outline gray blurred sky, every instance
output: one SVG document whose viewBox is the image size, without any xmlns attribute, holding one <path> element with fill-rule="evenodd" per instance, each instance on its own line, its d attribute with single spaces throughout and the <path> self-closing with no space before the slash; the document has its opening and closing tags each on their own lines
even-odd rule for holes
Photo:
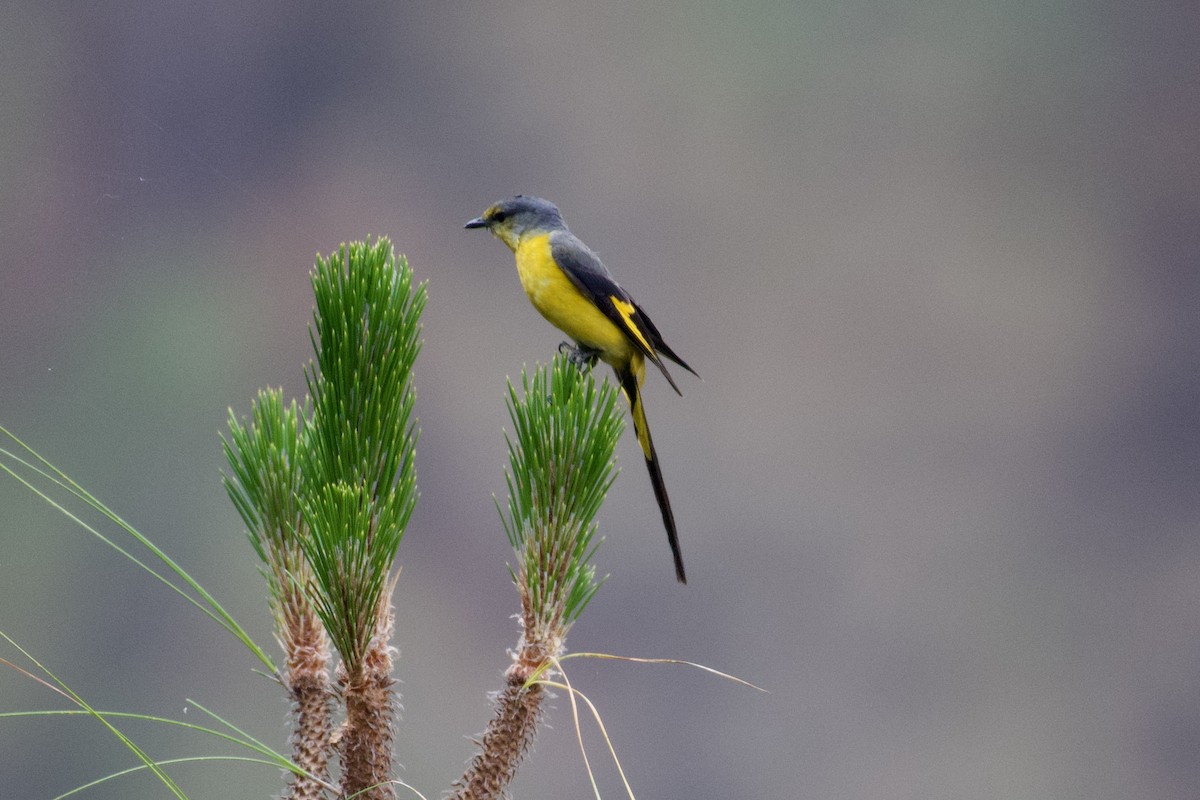
<svg viewBox="0 0 1200 800">
<path fill-rule="evenodd" d="M 517 633 L 505 542 L 491 497 L 503 491 L 504 379 L 551 357 L 561 337 L 527 305 L 504 245 L 461 226 L 491 202 L 518 191 L 552 198 L 698 372 L 679 399 L 652 374 L 646 403 L 678 517 L 691 585 L 676 586 L 655 504 L 633 441 L 620 444 L 621 474 L 602 513 L 599 569 L 612 575 L 567 642 L 572 649 L 695 660 L 769 687 L 766 697 L 682 668 L 575 662 L 572 679 L 599 704 L 639 798 L 1194 798 L 1200 790 L 1200 428 L 1200 257 L 1200 17 L 1190 3 L 735 3 L 400 3 L 343 7 L 273 3 L 0 4 L 0 420 L 177 557 L 269 645 L 262 587 L 238 518 L 220 486 L 220 433 L 230 406 L 242 415 L 260 385 L 303 394 L 313 255 L 366 235 L 388 234 L 430 288 L 418 382 L 420 504 L 401 550 L 397 637 L 405 714 L 396 739 L 402 777 L 434 797 L 460 773 Z M 0 481 L 0 625 L 97 707 L 180 716 L 189 696 L 283 749 L 285 703 L 248 656 L 204 618 L 9 480 Z M 0 723 L 0 797 L 47 798 L 133 762 L 100 728 L 83 719 Z M 564 699 L 513 789 L 523 799 L 589 796 Z M 281 786 L 273 769 L 206 765 L 173 771 L 192 798 L 268 797 Z M 40 686 L 0 668 L 1 711 L 62 705 Z M 157 757 L 222 751 L 195 738 L 130 727 Z M 145 777 L 113 782 L 88 798 L 163 797 Z M 597 734 L 587 731 L 605 797 L 621 796 Z"/>
</svg>

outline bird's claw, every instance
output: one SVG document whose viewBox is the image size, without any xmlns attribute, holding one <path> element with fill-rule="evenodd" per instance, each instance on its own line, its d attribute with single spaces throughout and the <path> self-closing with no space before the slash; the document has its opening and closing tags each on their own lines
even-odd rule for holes
<svg viewBox="0 0 1200 800">
<path fill-rule="evenodd" d="M 573 345 L 567 341 L 562 341 L 558 348 L 558 352 L 566 356 L 569 362 L 582 371 L 584 368 L 591 369 L 595 364 L 600 354 L 599 350 Z"/>
</svg>

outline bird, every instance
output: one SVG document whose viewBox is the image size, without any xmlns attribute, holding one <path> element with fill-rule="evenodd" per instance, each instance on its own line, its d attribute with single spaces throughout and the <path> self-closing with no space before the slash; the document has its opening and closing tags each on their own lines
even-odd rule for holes
<svg viewBox="0 0 1200 800">
<path fill-rule="evenodd" d="M 569 230 L 559 209 L 553 203 L 537 197 L 517 195 L 489 206 L 482 215 L 465 223 L 465 229 L 487 229 L 514 252 L 519 279 L 532 304 L 542 316 L 576 342 L 574 348 L 564 341 L 560 347 L 577 366 L 594 365 L 597 358 L 610 365 L 628 402 L 636 436 L 643 453 L 672 554 L 677 581 L 687 583 L 674 516 L 644 410 L 641 390 L 647 359 L 659 369 L 677 394 L 682 394 L 662 360 L 668 359 L 699 378 L 699 374 L 668 346 L 648 315 L 615 280 L 598 256 Z"/>
</svg>

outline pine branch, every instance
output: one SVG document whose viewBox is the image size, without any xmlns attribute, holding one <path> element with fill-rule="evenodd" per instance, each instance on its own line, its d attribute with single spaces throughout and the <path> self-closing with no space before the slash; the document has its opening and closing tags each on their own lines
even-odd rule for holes
<svg viewBox="0 0 1200 800">
<path fill-rule="evenodd" d="M 412 413 L 415 396 L 410 375 L 421 345 L 419 320 L 426 301 L 425 285 L 415 286 L 406 259 L 394 257 L 390 241 L 383 237 L 373 245 L 353 242 L 328 259 L 318 258 L 312 277 L 316 305 L 311 333 L 317 357 L 306 373 L 313 409 L 303 452 L 301 517 L 309 533 L 301 544 L 312 573 L 308 588 L 319 616 L 342 659 L 338 675 L 347 714 L 337 745 L 342 762 L 342 793 L 370 800 L 395 797 L 390 781 L 395 695 L 390 641 L 393 623 L 390 570 L 417 498 L 414 457 L 418 432 Z"/>
<path fill-rule="evenodd" d="M 300 767 L 324 779 L 335 746 L 341 758 L 342 791 L 368 800 L 395 796 L 389 781 L 395 699 L 392 660 L 391 566 L 417 498 L 414 462 L 417 431 L 413 417 L 412 368 L 420 349 L 420 317 L 426 298 L 424 285 L 416 286 L 406 260 L 396 258 L 385 237 L 372 244 L 358 242 L 342 246 L 334 256 L 318 259 L 311 277 L 315 296 L 314 322 L 310 334 L 317 355 L 305 373 L 313 406 L 307 421 L 294 402 L 285 409 L 280 392 L 262 392 L 255 402 L 251 422 L 243 426 L 230 414 L 230 439 L 224 443 L 233 474 L 225 480 L 231 499 L 245 521 L 268 582 L 277 635 L 287 654 L 287 675 L 282 676 L 294 702 L 293 754 Z M 331 729 L 332 691 L 329 672 L 330 640 L 342 656 L 337 678 L 346 707 L 346 721 L 336 736 Z M 288 797 L 319 797 L 320 783 L 295 778 Z"/>
<path fill-rule="evenodd" d="M 293 759 L 307 774 L 288 773 L 289 785 L 286 797 L 295 800 L 314 800 L 322 795 L 322 785 L 327 784 L 332 726 L 332 696 L 328 666 L 330 658 L 329 642 L 304 589 L 311 575 L 300 546 L 305 534 L 299 506 L 300 452 L 304 419 L 295 402 L 285 408 L 280 390 L 261 391 L 253 404 L 251 421 L 244 425 L 230 412 L 230 438 L 222 443 L 233 474 L 223 477 L 227 492 L 246 524 L 254 549 L 263 563 L 262 572 L 268 583 L 270 608 L 275 624 L 275 634 L 285 653 L 285 673 L 279 677 L 292 696 Z"/>
<path fill-rule="evenodd" d="M 566 634 L 600 586 L 590 561 L 597 547 L 595 517 L 615 475 L 614 449 L 624 425 L 613 387 L 580 372 L 561 356 L 549 368 L 539 367 L 532 376 L 522 375 L 523 398 L 510 383 L 508 405 L 515 433 L 508 440 L 510 468 L 506 475 L 509 491 L 507 514 L 501 513 L 503 525 L 518 562 L 510 571 L 520 596 L 522 632 L 513 663 L 505 675 L 506 685 L 497 699 L 494 715 L 480 741 L 480 750 L 455 786 L 455 800 L 480 800 L 500 797 L 529 749 L 543 714 L 544 687 L 533 679 L 564 651 Z"/>
</svg>

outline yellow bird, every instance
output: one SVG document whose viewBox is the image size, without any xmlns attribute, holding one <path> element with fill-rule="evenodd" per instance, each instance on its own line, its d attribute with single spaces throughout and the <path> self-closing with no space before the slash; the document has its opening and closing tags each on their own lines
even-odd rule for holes
<svg viewBox="0 0 1200 800">
<path fill-rule="evenodd" d="M 646 358 L 659 368 L 677 394 L 681 393 L 663 363 L 663 356 L 697 376 L 696 372 L 669 347 L 647 315 L 615 280 L 595 253 L 569 231 L 558 208 L 544 199 L 519 195 L 490 206 L 481 216 L 466 223 L 465 228 L 486 228 L 513 250 L 520 282 L 535 308 L 550 322 L 577 342 L 570 355 L 575 363 L 593 363 L 597 357 L 612 367 L 630 405 L 635 431 L 647 465 L 672 552 L 678 581 L 687 583 L 674 518 L 642 404 L 641 385 L 644 379 Z"/>
</svg>

